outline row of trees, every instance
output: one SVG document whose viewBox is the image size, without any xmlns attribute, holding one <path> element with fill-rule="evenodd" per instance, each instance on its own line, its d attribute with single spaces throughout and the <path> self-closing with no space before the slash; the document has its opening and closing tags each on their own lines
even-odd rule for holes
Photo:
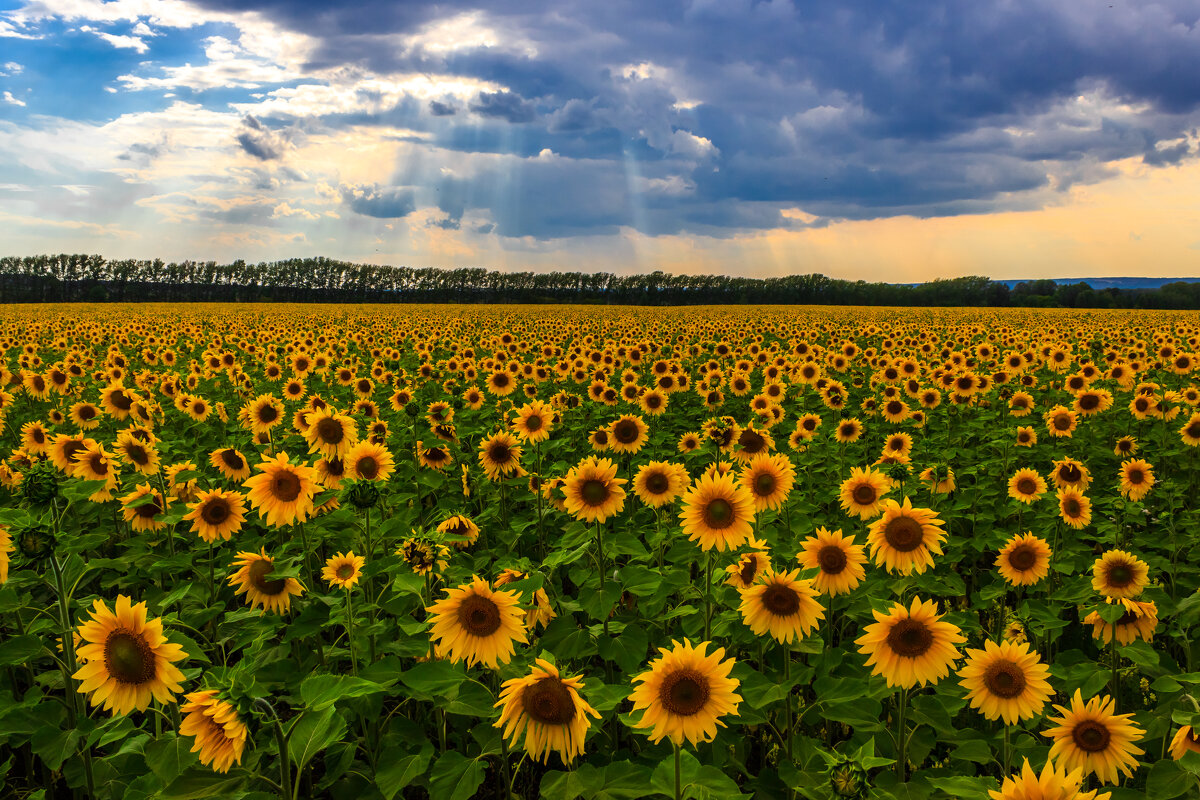
<svg viewBox="0 0 1200 800">
<path fill-rule="evenodd" d="M 577 303 L 661 305 L 728 304 L 801 304 L 925 306 L 1033 306 L 1038 307 L 1200 309 L 1200 284 L 1172 283 L 1157 289 L 1093 289 L 1085 283 L 1061 284 L 1048 280 L 1021 283 L 1012 288 L 984 277 L 963 277 L 912 285 L 840 280 L 817 274 L 758 279 L 713 275 L 677 275 L 660 272 L 623 276 L 606 273 L 552 272 L 498 272 L 475 267 L 450 270 L 357 264 L 320 257 L 248 264 L 241 260 L 226 265 L 210 261 L 108 260 L 98 255 L 65 254 L 0 258 L 0 302 L 124 302 L 129 301 L 399 303 Z"/>
</svg>

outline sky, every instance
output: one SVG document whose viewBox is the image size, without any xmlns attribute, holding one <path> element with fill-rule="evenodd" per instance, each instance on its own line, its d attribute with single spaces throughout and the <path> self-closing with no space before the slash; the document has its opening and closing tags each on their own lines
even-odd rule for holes
<svg viewBox="0 0 1200 800">
<path fill-rule="evenodd" d="M 994 277 L 1200 276 L 1200 8 L 1196 0 L 837 0 L 558 0 L 327 3 L 308 0 L 0 0 L 0 256 L 80 251 L 109 257 L 257 261 L 309 256 L 422 267 L 733 274 L 755 277 L 817 272 L 840 278 L 908 282 L 970 274 Z"/>
</svg>

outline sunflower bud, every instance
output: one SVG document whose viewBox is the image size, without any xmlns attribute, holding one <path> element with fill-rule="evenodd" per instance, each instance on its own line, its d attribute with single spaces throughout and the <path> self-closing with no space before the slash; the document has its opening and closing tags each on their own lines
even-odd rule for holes
<svg viewBox="0 0 1200 800">
<path fill-rule="evenodd" d="M 25 529 L 15 536 L 18 549 L 27 561 L 33 563 L 42 561 L 50 557 L 54 551 L 56 542 L 52 532 L 45 529 Z"/>
<path fill-rule="evenodd" d="M 39 507 L 48 505 L 58 494 L 58 475 L 48 462 L 41 462 L 25 472 L 21 487 L 22 494 L 25 500 L 31 505 Z"/>
<path fill-rule="evenodd" d="M 869 785 L 868 774 L 862 766 L 851 760 L 843 758 L 840 762 L 831 766 L 829 772 L 831 789 L 835 797 L 852 798 L 865 798 Z"/>
<path fill-rule="evenodd" d="M 909 471 L 907 466 L 903 464 L 893 464 L 888 467 L 887 472 L 889 478 L 894 482 L 900 483 L 906 481 L 909 476 Z"/>
<path fill-rule="evenodd" d="M 415 418 L 420 415 L 421 410 L 419 406 L 416 402 L 409 402 L 404 407 L 404 413 L 411 418 Z"/>
<path fill-rule="evenodd" d="M 366 481 L 360 480 L 351 484 L 344 494 L 345 499 L 352 505 L 361 510 L 369 509 L 377 505 L 380 499 L 380 491 L 375 481 Z"/>
</svg>

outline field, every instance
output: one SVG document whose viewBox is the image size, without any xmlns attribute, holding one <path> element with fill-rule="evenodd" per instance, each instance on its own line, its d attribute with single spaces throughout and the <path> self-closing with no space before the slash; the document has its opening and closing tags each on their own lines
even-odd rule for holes
<svg viewBox="0 0 1200 800">
<path fill-rule="evenodd" d="M 1197 313 L 779 307 L 601 308 L 574 306 L 6 305 L 0 325 L 0 755 L 5 797 L 114 798 L 547 798 L 961 798 L 1123 800 L 1200 797 L 1200 668 L 1197 657 L 1200 437 Z"/>
</svg>

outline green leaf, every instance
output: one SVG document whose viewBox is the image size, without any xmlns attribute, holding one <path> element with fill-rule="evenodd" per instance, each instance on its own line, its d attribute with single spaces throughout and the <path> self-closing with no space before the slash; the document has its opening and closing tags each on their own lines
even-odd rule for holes
<svg viewBox="0 0 1200 800">
<path fill-rule="evenodd" d="M 154 796 L 156 800 L 195 800 L 212 797 L 225 799 L 239 796 L 236 791 L 247 779 L 247 773 L 242 770 L 234 770 L 227 774 L 216 773 L 207 767 L 193 767 L 180 775 L 165 789 Z"/>
<path fill-rule="evenodd" d="M 430 795 L 441 800 L 469 800 L 484 781 L 486 771 L 483 763 L 477 759 L 469 759 L 458 752 L 452 750 L 443 754 L 434 765 L 429 777 Z"/>
<path fill-rule="evenodd" d="M 611 637 L 600 636 L 597 640 L 597 644 L 600 655 L 607 660 L 614 661 L 625 673 L 633 673 L 646 661 L 649 639 L 645 629 L 635 624 L 629 624 L 619 636 Z"/>
<path fill-rule="evenodd" d="M 45 726 L 34 732 L 30 741 L 33 752 L 40 757 L 49 769 L 54 770 L 61 768 L 62 764 L 76 752 L 81 736 L 77 730 L 64 731 L 55 727 Z"/>
<path fill-rule="evenodd" d="M 417 664 L 400 674 L 400 681 L 412 691 L 414 697 L 427 700 L 446 696 L 467 679 L 466 673 L 445 661 L 431 661 Z"/>
<path fill-rule="evenodd" d="M 189 752 L 191 741 L 179 738 L 175 733 L 165 733 L 159 738 L 146 745 L 144 752 L 147 767 L 167 786 L 183 772 L 188 765 L 197 761 L 197 757 Z"/>
<path fill-rule="evenodd" d="M 309 710 L 318 710 L 341 699 L 364 696 L 383 692 L 385 687 L 375 682 L 356 677 L 324 674 L 311 675 L 303 681 L 300 688 L 300 694 Z"/>
<path fill-rule="evenodd" d="M 298 769 L 302 769 L 316 755 L 342 736 L 346 729 L 346 722 L 337 712 L 331 704 L 319 712 L 305 711 L 292 727 L 288 741 L 288 753 Z"/>
<path fill-rule="evenodd" d="M 690 751 L 682 750 L 680 756 L 681 789 L 683 797 L 698 800 L 726 800 L 743 797 L 736 783 L 719 769 L 710 765 L 701 765 L 697 758 Z M 653 791 L 674 798 L 674 755 L 661 761 L 651 776 L 649 788 Z"/>
<path fill-rule="evenodd" d="M 15 665 L 24 664 L 43 650 L 41 638 L 31 635 L 9 637 L 0 644 L 0 665 Z"/>
<path fill-rule="evenodd" d="M 1182 795 L 1195 788 L 1195 778 L 1183 769 L 1173 759 L 1160 759 L 1154 763 L 1147 778 L 1146 789 L 1147 796 L 1156 800 L 1168 800 Z"/>
<path fill-rule="evenodd" d="M 415 780 L 426 772 L 433 753 L 433 746 L 427 743 L 418 754 L 402 755 L 394 751 L 385 750 L 380 760 L 381 767 L 375 773 L 376 784 L 386 800 L 392 800 L 396 793 L 408 786 Z"/>
</svg>

